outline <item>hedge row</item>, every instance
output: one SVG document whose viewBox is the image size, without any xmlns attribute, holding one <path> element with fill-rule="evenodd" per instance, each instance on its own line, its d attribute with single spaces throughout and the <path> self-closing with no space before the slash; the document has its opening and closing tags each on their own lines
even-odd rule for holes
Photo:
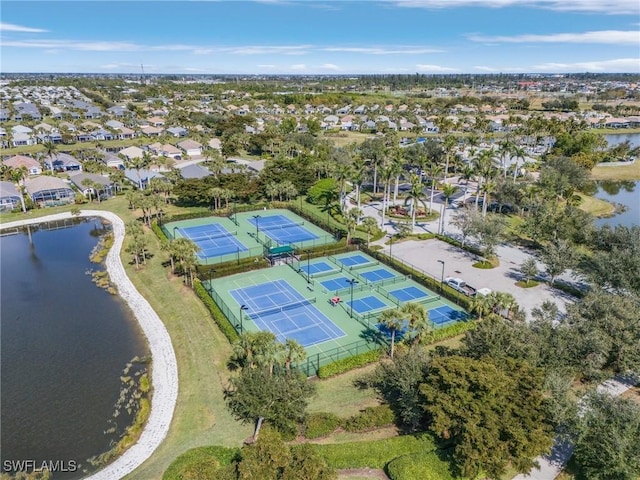
<svg viewBox="0 0 640 480">
<path fill-rule="evenodd" d="M 435 234 L 435 237 L 444 242 L 452 245 L 467 251 L 473 254 L 482 257 L 484 253 L 479 249 L 467 244 L 463 246 L 461 242 L 457 240 L 444 235 L 439 234 Z"/>
<path fill-rule="evenodd" d="M 194 279 L 194 289 L 197 295 L 202 301 L 209 311 L 212 317 L 220 329 L 227 338 L 230 343 L 234 343 L 239 338 L 237 333 L 233 326 L 222 312 L 203 286 L 199 279 Z"/>
<path fill-rule="evenodd" d="M 251 257 L 242 259 L 238 263 L 238 261 L 225 262 L 220 264 L 202 265 L 197 266 L 198 277 L 202 280 L 207 280 L 213 278 L 251 271 L 254 270 L 269 267 L 269 262 L 262 257 Z"/>
<path fill-rule="evenodd" d="M 194 211 L 170 215 L 163 218 L 163 224 L 169 223 L 177 221 L 186 220 L 205 217 L 212 216 L 212 211 L 207 208 L 202 208 L 202 209 Z"/>
<path fill-rule="evenodd" d="M 393 424 L 394 420 L 394 415 L 389 405 L 384 404 L 373 407 L 368 407 L 356 415 L 344 422 L 344 429 L 349 432 L 361 432 Z"/>
<path fill-rule="evenodd" d="M 372 407 L 368 407 L 357 414 L 347 419 L 343 419 L 332 413 L 321 412 L 310 414 L 305 421 L 303 428 L 304 436 L 308 439 L 316 439 L 330 434 L 340 427 L 349 432 L 361 432 L 390 425 L 394 423 L 394 414 L 387 404 Z"/>
<path fill-rule="evenodd" d="M 196 447 L 187 451 L 176 458 L 170 465 L 164 473 L 162 479 L 165 480 L 181 480 L 205 478 L 215 478 L 215 473 L 218 468 L 229 464 L 240 455 L 240 448 L 228 448 L 219 446 Z"/>
<path fill-rule="evenodd" d="M 426 335 L 424 339 L 425 343 L 435 343 L 450 338 L 455 337 L 475 328 L 476 324 L 476 321 L 472 320 L 470 321 L 462 322 L 458 322 L 449 326 L 435 330 Z"/>
<path fill-rule="evenodd" d="M 154 232 L 161 242 L 169 242 L 168 238 L 160 226 L 157 222 L 158 221 L 154 221 L 151 227 L 153 232 Z"/>
<path fill-rule="evenodd" d="M 450 463 L 440 457 L 444 456 L 436 452 L 432 451 L 430 452 L 419 452 L 401 456 L 394 459 L 387 464 L 385 471 L 391 480 L 453 480 L 459 478 L 453 476 L 450 470 Z"/>
<path fill-rule="evenodd" d="M 332 413 L 319 412 L 317 413 L 313 413 L 307 416 L 304 425 L 304 436 L 308 439 L 316 439 L 328 435 L 337 429 L 341 424 L 341 418 Z"/>
<path fill-rule="evenodd" d="M 340 374 L 356 368 L 376 362 L 383 356 L 384 350 L 380 349 L 376 349 L 339 360 L 324 366 L 320 366 L 318 370 L 318 378 L 326 378 Z"/>
</svg>

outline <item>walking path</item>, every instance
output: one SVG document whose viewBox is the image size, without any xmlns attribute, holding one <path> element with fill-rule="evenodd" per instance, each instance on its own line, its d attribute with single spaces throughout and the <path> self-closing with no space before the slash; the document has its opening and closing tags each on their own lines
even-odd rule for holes
<svg viewBox="0 0 640 480">
<path fill-rule="evenodd" d="M 550 454 L 535 459 L 539 464 L 539 468 L 535 468 L 527 474 L 520 474 L 514 477 L 513 480 L 554 480 L 561 472 L 573 453 L 573 445 L 568 442 L 556 438 L 556 442 Z M 625 392 L 636 384 L 639 379 L 635 377 L 618 377 L 604 382 L 597 387 L 598 393 L 605 393 L 615 397 L 620 395 Z"/>
<path fill-rule="evenodd" d="M 137 290 L 126 274 L 120 258 L 125 232 L 124 222 L 116 215 L 110 212 L 98 210 L 82 210 L 81 217 L 101 217 L 111 222 L 115 241 L 106 258 L 105 264 L 111 280 L 117 287 L 119 295 L 129 305 L 147 338 L 153 361 L 151 375 L 153 391 L 150 414 L 138 442 L 106 467 L 86 479 L 88 480 L 111 480 L 120 479 L 133 471 L 150 457 L 166 436 L 172 419 L 178 392 L 178 373 L 176 359 L 169 334 L 161 320 L 147 301 Z M 43 217 L 16 221 L 0 225 L 0 229 L 19 227 L 29 224 L 72 218 L 70 212 Z"/>
</svg>

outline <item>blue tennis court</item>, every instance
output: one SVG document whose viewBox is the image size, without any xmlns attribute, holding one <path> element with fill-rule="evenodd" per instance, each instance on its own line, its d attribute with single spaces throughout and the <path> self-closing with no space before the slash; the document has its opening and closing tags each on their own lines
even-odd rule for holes
<svg viewBox="0 0 640 480">
<path fill-rule="evenodd" d="M 312 275 L 310 276 L 317 275 L 337 271 L 335 267 L 323 261 L 307 265 L 302 265 L 301 270 L 305 273 Z"/>
<path fill-rule="evenodd" d="M 360 314 L 384 308 L 390 308 L 378 298 L 374 296 L 369 296 L 363 298 L 357 299 L 353 301 L 353 305 L 350 301 L 346 302 L 349 307 L 353 306 L 354 311 Z"/>
<path fill-rule="evenodd" d="M 320 282 L 323 287 L 329 291 L 334 291 L 346 288 L 350 286 L 349 281 L 348 283 L 348 278 L 344 277 L 339 277 L 339 278 L 327 280 Z"/>
<path fill-rule="evenodd" d="M 409 302 L 417 299 L 422 300 L 430 296 L 429 294 L 423 290 L 414 286 L 409 286 L 411 287 L 407 287 L 395 290 L 389 292 L 389 294 L 393 296 L 399 300 L 405 302 Z"/>
<path fill-rule="evenodd" d="M 260 330 L 269 331 L 275 334 L 278 340 L 283 343 L 288 339 L 296 339 L 302 346 L 307 347 L 347 335 L 313 305 L 315 298 L 307 299 L 299 293 L 285 280 L 275 281 L 236 289 L 229 292 L 238 303 L 238 309 L 242 305 L 246 306 L 246 316 L 250 318 Z"/>
<path fill-rule="evenodd" d="M 449 306 L 445 305 L 429 310 L 428 312 L 430 321 L 436 325 L 441 325 L 447 323 L 458 321 L 462 320 L 466 318 L 466 314 L 464 312 L 456 310 Z"/>
<path fill-rule="evenodd" d="M 392 272 L 384 268 L 380 268 L 375 270 L 361 273 L 360 275 L 364 278 L 370 283 L 379 282 L 377 281 L 385 280 L 397 276 Z"/>
<path fill-rule="evenodd" d="M 339 258 L 336 260 L 346 267 L 352 267 L 356 265 L 367 264 L 373 263 L 371 261 L 362 255 L 355 255 L 351 256 Z"/>
<path fill-rule="evenodd" d="M 174 239 L 176 230 L 183 237 L 192 241 L 201 249 L 198 253 L 198 257 L 203 259 L 213 257 L 220 256 L 232 253 L 236 253 L 248 250 L 249 249 L 236 238 L 237 232 L 231 232 L 219 224 L 209 224 L 190 227 L 174 229 Z"/>
<path fill-rule="evenodd" d="M 319 237 L 302 226 L 304 222 L 297 223 L 283 215 L 272 215 L 270 216 L 263 216 L 251 217 L 248 220 L 257 230 L 281 245 L 317 239 Z"/>
</svg>

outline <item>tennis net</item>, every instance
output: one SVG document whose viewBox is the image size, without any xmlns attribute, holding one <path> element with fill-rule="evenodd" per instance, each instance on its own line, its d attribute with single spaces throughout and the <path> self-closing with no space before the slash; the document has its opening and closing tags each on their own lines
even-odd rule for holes
<svg viewBox="0 0 640 480">
<path fill-rule="evenodd" d="M 361 269 L 366 267 L 370 267 L 379 265 L 380 264 L 379 260 L 374 262 L 367 262 L 363 263 L 355 264 L 349 267 L 350 270 Z"/>
<path fill-rule="evenodd" d="M 298 301 L 292 302 L 288 304 L 277 306 L 266 309 L 261 310 L 257 310 L 251 311 L 249 315 L 261 316 L 265 316 L 281 312 L 292 309 L 311 304 L 316 303 L 316 297 L 304 299 Z"/>
<path fill-rule="evenodd" d="M 403 282 L 410 279 L 410 278 L 409 274 L 404 276 L 398 276 L 390 278 L 370 281 L 369 283 L 374 283 L 377 285 L 376 286 L 380 287 L 397 283 L 402 282 Z"/>
<path fill-rule="evenodd" d="M 269 230 L 284 229 L 291 228 L 297 226 L 301 226 L 305 224 L 305 223 L 306 222 L 303 221 L 299 222 L 293 222 L 281 224 L 264 225 L 259 225 L 259 229 L 262 230 Z"/>
<path fill-rule="evenodd" d="M 207 240 L 211 240 L 219 238 L 235 236 L 239 235 L 237 231 L 228 231 L 226 232 L 215 233 L 196 236 L 187 236 L 188 239 L 194 241 Z"/>
<path fill-rule="evenodd" d="M 323 270 L 318 272 L 312 273 L 311 274 L 311 278 L 315 278 L 322 277 L 337 273 L 340 270 L 334 269 L 330 269 L 328 270 Z"/>
</svg>

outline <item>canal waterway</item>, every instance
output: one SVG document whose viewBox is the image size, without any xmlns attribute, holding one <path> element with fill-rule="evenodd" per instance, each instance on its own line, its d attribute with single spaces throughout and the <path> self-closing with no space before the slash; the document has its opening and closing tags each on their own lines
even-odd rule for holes
<svg viewBox="0 0 640 480">
<path fill-rule="evenodd" d="M 15 235 L 4 235 L 0 240 L 1 322 L 1 406 L 0 410 L 2 466 L 6 468 L 6 461 L 31 460 L 38 466 L 44 462 L 58 462 L 58 466 L 68 467 L 76 464 L 82 466 L 78 471 L 54 474 L 53 479 L 75 479 L 94 469 L 87 460 L 109 450 L 132 420 L 124 408 L 114 417 L 115 406 L 123 386 L 124 369 L 133 358 L 145 359 L 148 351 L 144 338 L 130 311 L 119 298 L 94 285 L 89 271 L 102 268 L 89 261 L 90 253 L 106 230 L 100 219 L 78 220 L 73 225 L 43 224 L 21 228 Z M 146 366 L 141 362 L 135 362 L 129 376 Z"/>
</svg>

